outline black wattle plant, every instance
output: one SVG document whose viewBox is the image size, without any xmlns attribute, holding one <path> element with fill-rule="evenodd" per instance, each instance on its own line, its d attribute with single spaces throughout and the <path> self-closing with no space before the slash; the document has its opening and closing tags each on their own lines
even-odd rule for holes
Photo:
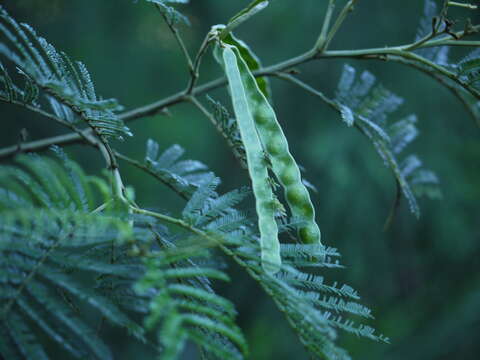
<svg viewBox="0 0 480 360">
<path fill-rule="evenodd" d="M 186 90 L 154 103 L 124 113 L 116 99 L 105 99 L 97 94 L 86 66 L 57 50 L 27 24 L 20 24 L 0 6 L 0 102 L 20 106 L 72 131 L 59 137 L 19 144 L 0 150 L 0 158 L 15 157 L 14 163 L 0 165 L 0 357 L 9 360 L 71 358 L 84 359 L 113 359 L 112 344 L 106 343 L 101 330 L 106 323 L 117 327 L 156 352 L 161 360 L 180 359 L 187 344 L 195 344 L 201 359 L 247 359 L 252 350 L 236 321 L 237 313 L 232 301 L 215 292 L 215 281 L 237 281 L 228 275 L 223 259 L 228 258 L 249 275 L 273 301 L 313 359 L 350 360 L 348 352 L 337 345 L 338 333 L 345 332 L 387 344 L 389 340 L 371 327 L 372 311 L 360 303 L 359 293 L 351 287 L 324 278 L 325 269 L 341 269 L 339 250 L 318 244 L 301 244 L 295 232 L 305 226 L 305 219 L 287 211 L 277 188 L 289 184 L 288 173 L 274 167 L 294 160 L 275 153 L 274 142 L 262 141 L 253 154 L 266 175 L 263 188 L 274 189 L 266 200 L 274 229 L 279 229 L 281 261 L 275 273 L 263 270 L 261 236 L 257 226 L 258 214 L 241 209 L 240 202 L 253 195 L 247 186 L 222 194 L 217 191 L 221 180 L 200 161 L 182 159 L 185 150 L 178 145 L 167 146 L 149 138 L 144 159 L 139 161 L 117 151 L 112 141 L 133 135 L 124 122 L 154 114 L 184 101 L 192 104 L 211 121 L 239 160 L 238 166 L 253 173 L 244 150 L 252 151 L 239 132 L 239 116 L 257 117 L 250 134 L 268 133 L 268 126 L 262 127 L 262 116 L 273 116 L 267 105 L 273 97 L 267 77 L 276 77 L 290 82 L 330 105 L 347 125 L 358 130 L 370 140 L 388 168 L 392 170 L 397 186 L 397 200 L 405 196 L 414 215 L 419 215 L 418 195 L 439 197 L 438 178 L 414 155 L 399 157 L 419 133 L 414 115 L 391 121 L 403 100 L 377 83 L 375 76 L 367 71 L 357 75 L 354 68 L 345 64 L 335 95 L 332 99 L 300 80 L 295 66 L 329 57 L 391 60 L 425 72 L 449 88 L 467 107 L 478 122 L 480 58 L 477 49 L 456 63 L 449 60 L 448 46 L 480 29 L 468 22 L 463 30 L 454 31 L 447 15 L 449 1 L 439 11 L 433 1 L 426 0 L 425 14 L 414 42 L 405 46 L 330 52 L 328 45 L 357 1 L 349 0 L 332 23 L 335 1 L 330 1 L 319 39 L 311 51 L 266 68 L 246 43 L 236 38 L 231 32 L 269 5 L 267 0 L 254 0 L 224 25 L 213 26 L 195 57 L 191 57 L 177 27 L 190 21 L 174 7 L 189 0 L 149 0 L 163 17 L 186 58 L 190 76 Z M 222 78 L 197 86 L 202 59 L 213 45 L 217 59 L 225 47 L 234 47 L 245 80 L 243 84 L 229 72 L 230 94 L 238 118 L 206 93 L 227 83 Z M 158 190 L 176 193 L 186 204 L 177 214 L 142 208 L 135 199 L 133 186 L 125 186 L 119 166 L 120 161 L 140 169 L 158 182 Z M 88 175 L 55 144 L 80 143 L 94 147 L 107 163 L 103 176 Z M 295 181 L 305 196 L 305 179 L 298 179 L 296 163 Z M 26 153 L 51 148 L 50 157 Z M 206 95 L 211 107 L 202 104 L 200 95 Z M 287 137 L 281 134 L 282 148 L 288 148 Z M 273 130 L 280 135 L 279 125 Z"/>
</svg>

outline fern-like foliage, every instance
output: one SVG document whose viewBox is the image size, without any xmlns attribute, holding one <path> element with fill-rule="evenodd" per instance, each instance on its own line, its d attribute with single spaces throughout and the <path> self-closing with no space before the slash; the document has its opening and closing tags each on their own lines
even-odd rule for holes
<svg viewBox="0 0 480 360">
<path fill-rule="evenodd" d="M 459 77 L 470 86 L 480 89 L 480 53 L 479 49 L 476 49 L 463 58 L 456 64 L 455 69 Z"/>
<path fill-rule="evenodd" d="M 426 64 L 415 64 L 416 67 L 438 80 L 449 88 L 461 101 L 469 111 L 478 124 L 480 124 L 480 103 L 477 92 L 476 96 L 469 90 L 478 91 L 479 87 L 478 81 L 479 77 L 479 73 L 480 53 L 476 50 L 458 60 L 451 60 L 450 55 L 450 47 L 446 46 L 440 46 L 415 50 L 416 53 L 438 65 L 442 66 L 456 76 L 459 81 L 454 81 L 450 78 L 432 72 Z M 446 29 L 445 19 L 442 18 L 436 2 L 432 0 L 425 0 L 424 7 L 424 13 L 420 21 L 416 36 L 417 41 L 429 35 L 436 28 L 437 33 L 441 33 Z M 449 37 L 450 35 L 443 34 L 438 37 Z M 465 28 L 468 32 L 468 22 Z"/>
<path fill-rule="evenodd" d="M 282 245 L 283 266 L 275 277 L 263 272 L 257 231 L 245 213 L 235 208 L 250 192 L 246 190 L 235 190 L 221 195 L 216 191 L 220 180 L 202 167 L 204 181 L 192 182 L 194 191 L 184 194 L 188 200 L 180 216 L 169 220 L 168 224 L 182 225 L 183 231 L 174 231 L 149 213 L 131 218 L 128 214 L 111 213 L 108 201 L 111 197 L 110 188 L 102 179 L 88 176 L 58 149 L 54 149 L 60 161 L 34 155 L 17 157 L 17 166 L 3 166 L 0 172 L 1 197 L 0 244 L 1 259 L 0 296 L 2 300 L 0 354 L 9 359 L 50 358 L 38 336 L 47 336 L 75 358 L 110 359 L 112 353 L 95 331 L 96 326 L 82 317 L 80 309 L 86 306 L 98 312 L 104 320 L 123 327 L 139 339 L 144 339 L 143 328 L 157 331 L 161 359 L 178 359 L 187 341 L 195 342 L 207 359 L 244 359 L 248 354 L 248 348 L 241 331 L 235 323 L 235 310 L 231 302 L 213 292 L 211 280 L 228 280 L 228 276 L 217 266 L 219 250 L 236 261 L 271 296 L 313 356 L 329 359 L 349 359 L 348 354 L 334 343 L 339 329 L 376 340 L 389 341 L 383 337 L 375 335 L 372 328 L 342 319 L 343 313 L 371 319 L 370 310 L 358 303 L 359 295 L 347 285 L 329 284 L 321 277 L 303 268 L 340 268 L 337 250 L 320 246 L 289 244 Z M 178 160 L 178 149 L 158 155 L 151 148 L 150 156 L 171 170 Z M 145 313 L 144 327 L 133 322 L 128 315 L 130 311 Z M 171 188 L 181 188 L 188 181 L 177 174 L 170 178 Z M 108 205 L 98 207 L 97 198 L 102 198 Z M 326 258 L 322 262 L 311 259 Z"/>
<path fill-rule="evenodd" d="M 214 293 L 210 283 L 210 279 L 229 281 L 228 277 L 224 272 L 207 265 L 198 265 L 194 262 L 208 255 L 205 247 L 191 243 L 178 247 L 166 239 L 166 235 L 157 234 L 161 247 L 151 252 L 151 257 L 146 262 L 146 273 L 135 288 L 142 294 L 147 294 L 154 292 L 150 305 L 150 312 L 145 321 L 147 329 L 157 329 L 158 341 L 161 346 L 160 358 L 163 360 L 179 358 L 187 340 L 193 341 L 205 352 L 215 356 L 220 359 L 243 359 L 248 352 L 246 342 L 241 331 L 235 323 L 236 310 L 231 302 Z M 196 238 L 200 242 L 204 239 Z"/>
<path fill-rule="evenodd" d="M 98 178 L 88 176 L 56 148 L 60 161 L 34 155 L 17 157 L 17 166 L 1 166 L 0 171 L 0 319 L 1 327 L 0 354 L 6 359 L 52 359 L 57 357 L 48 353 L 39 339 L 46 335 L 61 348 L 76 358 L 111 359 L 112 354 L 109 348 L 98 336 L 95 329 L 98 325 L 87 321 L 83 313 L 86 306 L 111 323 L 125 328 L 139 339 L 143 339 L 143 328 L 131 320 L 126 310 L 134 307 L 120 301 L 125 293 L 119 292 L 113 296 L 116 290 L 112 285 L 118 282 L 132 283 L 142 275 L 142 268 L 121 257 L 114 259 L 111 254 L 112 246 L 122 247 L 134 238 L 134 232 L 129 223 L 116 214 L 102 213 L 92 213 L 96 205 L 94 199 L 111 197 L 107 183 Z M 101 285 L 109 282 L 108 288 Z M 97 283 L 97 288 L 91 285 Z"/>
<path fill-rule="evenodd" d="M 160 145 L 152 139 L 148 139 L 146 147 L 146 153 L 144 161 L 144 166 L 160 181 L 168 186 L 173 190 L 186 199 L 189 199 L 190 197 L 198 187 L 211 182 L 215 179 L 215 175 L 209 171 L 206 165 L 196 160 L 180 160 L 185 151 L 182 147 L 176 144 L 171 146 L 160 154 Z"/>
<path fill-rule="evenodd" d="M 402 192 L 409 204 L 411 212 L 419 217 L 420 211 L 415 195 L 429 195 L 436 198 L 440 195 L 437 176 L 431 171 L 424 168 L 422 163 L 416 155 L 409 155 L 400 162 L 397 158 L 407 145 L 413 141 L 418 135 L 418 130 L 415 125 L 417 119 L 414 114 L 394 122 L 388 120 L 389 116 L 396 111 L 404 100 L 378 84 L 377 86 L 375 76 L 369 72 L 365 71 L 356 80 L 356 70 L 349 65 L 345 65 L 337 88 L 336 100 L 346 114 L 347 123 L 354 124 L 370 139 L 387 166 L 391 169 Z"/>
<path fill-rule="evenodd" d="M 474 50 L 456 62 L 452 62 L 448 66 L 451 71 L 456 74 L 459 80 L 466 86 L 480 91 L 480 53 L 478 50 Z M 450 86 L 450 87 L 466 107 L 474 119 L 476 120 L 477 124 L 480 124 L 480 101 L 463 87 L 447 79 L 443 79 L 444 82 Z"/>
<path fill-rule="evenodd" d="M 223 236 L 234 236 L 237 231 L 247 232 L 250 223 L 244 214 L 232 208 L 244 198 L 247 192 L 242 190 L 237 190 L 221 195 L 215 191 L 220 179 L 207 175 L 211 181 L 201 184 L 196 184 L 196 190 L 191 194 L 179 220 L 192 227 L 197 231 L 171 233 L 151 219 L 142 219 L 153 229 L 158 244 L 151 249 L 145 262 L 146 270 L 145 276 L 140 280 L 136 287 L 140 294 L 153 294 L 150 304 L 150 312 L 145 321 L 147 329 L 157 329 L 159 343 L 161 347 L 160 358 L 164 360 L 169 359 L 178 359 L 187 340 L 194 341 L 201 349 L 203 354 L 220 359 L 244 359 L 248 352 L 248 348 L 242 332 L 235 323 L 236 310 L 231 302 L 216 294 L 212 289 L 211 280 L 229 281 L 229 277 L 224 272 L 208 263 L 214 249 L 224 242 Z M 178 182 L 171 186 L 179 188 L 187 181 L 176 175 L 170 180 Z"/>
<path fill-rule="evenodd" d="M 248 346 L 240 328 L 235 323 L 236 312 L 232 303 L 214 292 L 213 280 L 229 281 L 228 275 L 217 265 L 220 252 L 231 258 L 259 283 L 276 304 L 313 357 L 331 360 L 349 358 L 348 354 L 335 344 L 339 329 L 378 341 L 389 341 L 367 326 L 343 318 L 350 315 L 369 320 L 372 316 L 369 309 L 360 304 L 357 292 L 347 285 L 330 284 L 316 272 L 322 268 L 340 269 L 337 249 L 292 243 L 282 244 L 283 264 L 276 275 L 266 274 L 262 266 L 258 230 L 251 219 L 236 206 L 250 193 L 246 188 L 220 194 L 217 189 L 221 181 L 199 161 L 181 160 L 184 150 L 176 144 L 162 152 L 158 143 L 149 139 L 144 163 L 132 162 L 187 200 L 183 211 L 176 217 L 139 208 L 132 199 L 125 199 L 119 206 L 109 184 L 101 178 L 88 176 L 59 149 L 55 147 L 56 160 L 35 155 L 17 157 L 15 165 L 0 167 L 0 355 L 7 359 L 51 359 L 57 350 L 43 344 L 45 338 L 73 357 L 81 359 L 111 359 L 113 353 L 98 335 L 103 321 L 122 327 L 138 339 L 145 341 L 144 330 L 151 330 L 157 334 L 159 355 L 162 360 L 179 359 L 188 340 L 197 344 L 204 359 L 245 359 L 248 355 Z M 85 65 L 58 51 L 26 24 L 19 24 L 0 6 L 0 55 L 7 60 L 0 64 L 0 100 L 26 107 L 79 132 L 82 126 L 88 126 L 103 144 L 113 165 L 114 151 L 107 146 L 110 135 L 117 138 L 130 134 L 117 113 L 122 107 L 113 99 L 104 100 L 97 95 Z M 425 172 L 419 178 L 419 162 L 413 156 L 398 164 L 395 157 L 416 135 L 413 116 L 391 125 L 386 123 L 386 116 L 402 102 L 382 87 L 373 87 L 375 80 L 371 74 L 365 72 L 357 82 L 353 68 L 346 68 L 339 87 L 337 100 L 346 124 L 357 126 L 370 138 L 395 174 L 415 213 L 417 209 L 411 185 L 433 182 L 431 173 Z M 241 160 L 245 158 L 237 128 L 221 103 L 211 100 L 217 125 Z M 171 27 L 188 20 L 170 5 L 188 0 L 146 0 L 157 5 Z M 255 1 L 232 20 L 238 25 L 269 2 Z M 84 308 L 97 313 L 100 323 L 83 316 Z M 131 312 L 145 314 L 143 326 L 133 321 Z M 289 230 L 299 224 L 284 224 L 279 229 Z"/>
<path fill-rule="evenodd" d="M 42 37 L 38 35 L 28 24 L 18 23 L 0 6 L 0 54 L 8 60 L 18 71 L 19 76 L 13 77 L 4 65 L 0 63 L 0 84 L 4 86 L 0 94 L 0 100 L 26 106 L 36 109 L 47 108 L 46 113 L 72 126 L 85 123 L 94 130 L 97 135 L 120 137 L 132 134 L 115 113 L 123 108 L 113 99 L 103 99 L 97 95 L 89 73 L 85 65 L 78 61 L 73 61 L 64 53 L 58 51 Z M 21 86 L 17 84 L 18 77 L 24 78 L 25 85 Z M 38 98 L 41 92 L 45 99 Z"/>
<path fill-rule="evenodd" d="M 282 244 L 282 270 L 274 276 L 269 275 L 262 271 L 259 254 L 259 248 L 257 244 L 244 238 L 244 245 L 237 247 L 235 253 L 253 278 L 260 282 L 265 291 L 269 294 L 286 317 L 304 345 L 311 354 L 319 358 L 332 359 L 350 359 L 349 355 L 335 344 L 339 329 L 377 341 L 388 342 L 389 340 L 381 335 L 375 335 L 373 328 L 344 319 L 342 314 L 359 316 L 365 318 L 372 318 L 371 311 L 357 302 L 360 298 L 357 292 L 348 285 L 328 284 L 323 277 L 307 270 L 308 267 L 319 268 L 342 268 L 336 258 L 340 256 L 336 249 L 316 245 Z M 318 261 L 312 262 L 312 258 L 325 258 L 324 262 Z"/>
<path fill-rule="evenodd" d="M 213 253 L 213 248 L 218 248 L 231 257 L 248 272 L 251 277 L 260 284 L 284 314 L 303 343 L 314 357 L 329 359 L 349 359 L 348 353 L 334 344 L 339 329 L 378 341 L 389 341 L 381 335 L 375 335 L 372 328 L 343 319 L 342 313 L 368 318 L 372 317 L 370 310 L 357 302 L 360 298 L 357 292 L 347 285 L 329 284 L 321 277 L 312 272 L 303 270 L 307 268 L 342 268 L 337 259 L 340 255 L 336 249 L 316 245 L 282 244 L 283 266 L 276 276 L 267 275 L 262 268 L 258 232 L 243 212 L 234 209 L 235 205 L 245 197 L 246 191 L 240 190 L 220 195 L 215 191 L 219 181 L 214 179 L 202 185 L 190 196 L 179 220 L 190 230 L 167 234 L 158 234 L 158 239 L 167 250 L 167 255 L 163 252 L 158 254 L 155 261 L 147 265 L 147 274 L 138 286 L 143 292 L 153 287 L 157 290 L 157 299 L 152 304 L 148 324 L 162 323 L 158 334 L 160 343 L 165 349 L 165 359 L 175 358 L 171 354 L 178 354 L 183 343 L 189 339 L 204 347 L 197 337 L 199 330 L 201 334 L 214 330 L 218 332 L 209 345 L 215 347 L 203 349 L 220 358 L 241 359 L 245 348 L 236 326 L 228 325 L 233 318 L 205 308 L 209 302 L 200 294 L 198 300 L 193 294 L 193 301 L 205 300 L 199 304 L 190 304 L 183 297 L 180 301 L 169 293 L 169 283 L 162 268 L 168 264 L 173 268 L 190 268 L 191 264 L 184 255 L 184 251 L 197 251 L 202 257 Z M 205 317 L 205 323 L 173 322 L 172 314 L 182 314 L 187 310 Z M 204 278 L 215 278 L 224 279 L 217 270 L 212 273 L 206 268 L 201 270 L 181 270 L 196 275 L 202 274 Z M 210 314 L 215 318 L 216 327 L 211 328 Z M 193 282 L 201 288 L 206 283 L 198 280 Z M 220 307 L 219 301 L 212 301 L 209 306 Z M 235 333 L 223 333 L 226 325 Z M 323 262 L 311 260 L 325 257 Z M 190 288 L 183 295 L 188 297 Z M 284 230 L 290 226 L 281 226 Z"/>
</svg>

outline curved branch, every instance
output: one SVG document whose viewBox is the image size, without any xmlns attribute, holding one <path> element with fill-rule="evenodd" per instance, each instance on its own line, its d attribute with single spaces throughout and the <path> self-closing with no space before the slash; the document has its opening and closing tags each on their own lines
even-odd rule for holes
<svg viewBox="0 0 480 360">
<path fill-rule="evenodd" d="M 453 95 L 458 98 L 460 102 L 464 105 L 466 109 L 479 128 L 480 126 L 480 118 L 475 112 L 472 108 L 472 104 L 469 103 L 466 97 L 467 93 L 463 92 L 460 88 L 456 87 L 455 84 L 448 79 L 439 74 L 430 71 L 424 67 L 412 61 L 406 59 L 400 58 L 395 59 L 390 57 L 391 60 L 397 61 L 403 63 L 408 66 L 412 67 L 418 70 L 431 77 L 452 92 Z"/>
<path fill-rule="evenodd" d="M 253 73 L 256 77 L 269 76 L 278 73 L 314 60 L 334 58 L 356 58 L 361 59 L 392 60 L 418 69 L 418 63 L 437 70 L 442 74 L 463 88 L 476 98 L 480 100 L 480 92 L 470 87 L 445 68 L 407 50 L 415 43 L 392 47 L 351 50 L 340 50 L 319 52 L 313 49 L 287 60 L 258 70 Z M 145 117 L 152 116 L 170 107 L 180 103 L 191 101 L 191 97 L 198 96 L 223 86 L 228 82 L 222 77 L 193 88 L 189 96 L 183 90 L 157 101 L 120 114 L 119 118 L 126 122 Z M 84 142 L 86 136 L 90 134 L 91 130 L 83 130 L 83 137 L 76 133 L 72 133 L 23 144 L 20 148 L 16 145 L 0 150 L 0 158 L 10 158 L 20 151 L 41 151 L 54 144 L 59 145 L 66 145 Z M 480 46 L 479 42 L 456 41 L 452 37 L 427 41 L 416 49 L 438 46 L 451 45 L 467 46 L 476 45 Z M 462 30 L 455 35 L 460 38 L 470 34 Z M 480 31 L 480 26 L 476 25 L 470 31 Z M 424 72 L 428 71 L 425 67 Z M 429 72 L 433 74 L 434 70 Z"/>
</svg>

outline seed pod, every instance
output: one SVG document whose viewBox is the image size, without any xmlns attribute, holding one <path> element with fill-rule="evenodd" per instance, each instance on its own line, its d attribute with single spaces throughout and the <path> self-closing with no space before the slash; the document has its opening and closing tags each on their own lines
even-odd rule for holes
<svg viewBox="0 0 480 360">
<path fill-rule="evenodd" d="M 301 222 L 298 231 L 299 237 L 302 243 L 309 244 L 321 244 L 321 235 L 320 230 L 315 221 L 315 212 L 308 191 L 302 182 L 299 168 L 293 157 L 289 151 L 288 142 L 276 118 L 275 112 L 262 92 L 247 65 L 243 60 L 238 49 L 232 47 L 233 50 L 237 56 L 238 60 L 238 65 L 241 76 L 241 81 L 245 89 L 245 93 L 247 97 L 247 103 L 254 120 L 258 134 L 272 165 L 272 169 L 285 191 L 285 198 L 290 208 L 293 217 Z"/>
<path fill-rule="evenodd" d="M 253 115 L 247 99 L 249 98 L 242 80 L 243 76 L 238 66 L 242 66 L 244 73 L 245 66 L 235 47 L 229 45 L 225 45 L 222 55 L 223 64 L 228 81 L 234 110 L 240 133 L 245 149 L 247 160 L 248 169 L 256 202 L 256 209 L 261 240 L 261 251 L 262 265 L 266 272 L 271 273 L 277 272 L 281 268 L 280 246 L 278 238 L 278 228 L 275 219 L 274 197 L 269 180 L 267 164 L 265 160 L 263 148 L 255 126 Z"/>
</svg>

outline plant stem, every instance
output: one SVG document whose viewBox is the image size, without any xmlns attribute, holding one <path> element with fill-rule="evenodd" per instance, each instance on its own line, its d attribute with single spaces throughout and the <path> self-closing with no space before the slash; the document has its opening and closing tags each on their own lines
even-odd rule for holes
<svg viewBox="0 0 480 360">
<path fill-rule="evenodd" d="M 70 134 L 61 135 L 57 136 L 34 141 L 26 143 L 21 143 L 17 145 L 14 145 L 0 149 L 0 158 L 8 158 L 22 152 L 31 152 L 44 150 L 48 148 L 53 145 L 68 145 L 83 142 L 83 138 L 76 133 L 68 133 Z M 87 131 L 82 131 L 89 133 L 89 129 L 88 128 Z"/>
<path fill-rule="evenodd" d="M 159 213 L 143 209 L 135 207 L 131 207 L 131 212 L 138 214 L 152 217 L 165 222 L 178 226 L 187 230 L 193 233 L 203 237 L 210 238 L 207 233 L 203 231 L 192 226 L 183 220 L 166 215 Z"/>
<path fill-rule="evenodd" d="M 327 49 L 334 36 L 335 36 L 337 32 L 340 28 L 348 15 L 353 9 L 354 6 L 357 0 L 349 0 L 349 2 L 344 6 L 335 22 L 330 31 L 326 37 L 326 39 L 322 46 L 322 50 Z"/>
<path fill-rule="evenodd" d="M 314 48 L 317 51 L 322 52 L 325 48 L 327 36 L 327 33 L 329 29 L 331 20 L 335 6 L 336 0 L 329 0 L 325 16 L 323 23 L 321 32 L 318 38 Z"/>
<path fill-rule="evenodd" d="M 187 63 L 190 73 L 193 73 L 194 69 L 193 63 L 189 53 L 181 36 L 178 30 L 161 10 L 159 5 L 156 5 L 156 7 L 159 11 L 165 22 L 174 36 L 187 62 Z"/>
<path fill-rule="evenodd" d="M 413 67 L 415 62 L 425 65 L 437 71 L 462 87 L 477 99 L 480 99 L 480 92 L 457 78 L 455 74 L 440 66 L 408 50 L 416 43 L 391 47 L 351 50 L 344 50 L 326 51 L 319 53 L 313 49 L 295 57 L 258 70 L 252 73 L 256 76 L 268 76 L 314 60 L 333 58 L 350 58 L 392 60 Z M 140 118 L 151 116 L 171 106 L 188 101 L 193 97 L 209 92 L 226 84 L 226 78 L 219 78 L 202 85 L 196 86 L 191 89 L 190 96 L 181 91 L 165 98 L 123 113 L 119 115 L 120 119 L 127 122 Z M 80 143 L 86 140 L 85 137 L 92 132 L 89 128 L 80 133 L 72 133 L 22 144 L 20 148 L 16 145 L 0 149 L 0 158 L 8 158 L 21 151 L 38 151 L 43 150 L 54 144 L 61 145 Z M 456 40 L 450 36 L 440 39 L 430 40 L 416 46 L 416 49 L 447 45 L 470 46 L 480 46 L 480 41 L 472 41 Z M 460 31 L 454 34 L 460 38 L 480 30 L 480 25 L 475 25 L 468 31 Z M 400 61 L 401 58 L 412 60 L 408 62 Z M 354 0 L 351 0 L 348 4 L 353 4 Z M 423 73 L 429 70 L 424 68 Z"/>
<path fill-rule="evenodd" d="M 199 76 L 199 71 L 202 59 L 204 55 L 208 48 L 211 41 L 210 33 L 208 34 L 207 34 L 202 43 L 198 51 L 192 66 L 191 77 L 189 83 L 185 92 L 186 96 L 192 94 L 192 92 L 198 80 Z"/>
<path fill-rule="evenodd" d="M 474 10 L 478 9 L 478 7 L 479 6 L 468 3 L 463 3 L 455 1 L 448 1 L 448 5 L 450 6 L 454 6 L 461 7 L 469 9 Z"/>
<path fill-rule="evenodd" d="M 279 72 L 271 74 L 281 79 L 288 81 L 304 90 L 309 93 L 319 98 L 326 103 L 336 111 L 340 111 L 340 107 L 335 101 L 330 99 L 321 92 L 315 89 L 309 85 L 297 78 L 289 74 Z"/>
<path fill-rule="evenodd" d="M 452 92 L 459 100 L 464 106 L 474 121 L 477 126 L 480 127 L 480 117 L 476 114 L 471 105 L 466 97 L 469 94 L 466 92 L 462 92 L 462 90 L 455 85 L 455 83 L 441 75 L 430 71 L 423 66 L 413 61 L 399 57 L 395 58 L 393 57 L 388 58 L 394 61 L 403 63 L 420 71 L 426 74 L 434 79 L 440 83 Z"/>
</svg>

